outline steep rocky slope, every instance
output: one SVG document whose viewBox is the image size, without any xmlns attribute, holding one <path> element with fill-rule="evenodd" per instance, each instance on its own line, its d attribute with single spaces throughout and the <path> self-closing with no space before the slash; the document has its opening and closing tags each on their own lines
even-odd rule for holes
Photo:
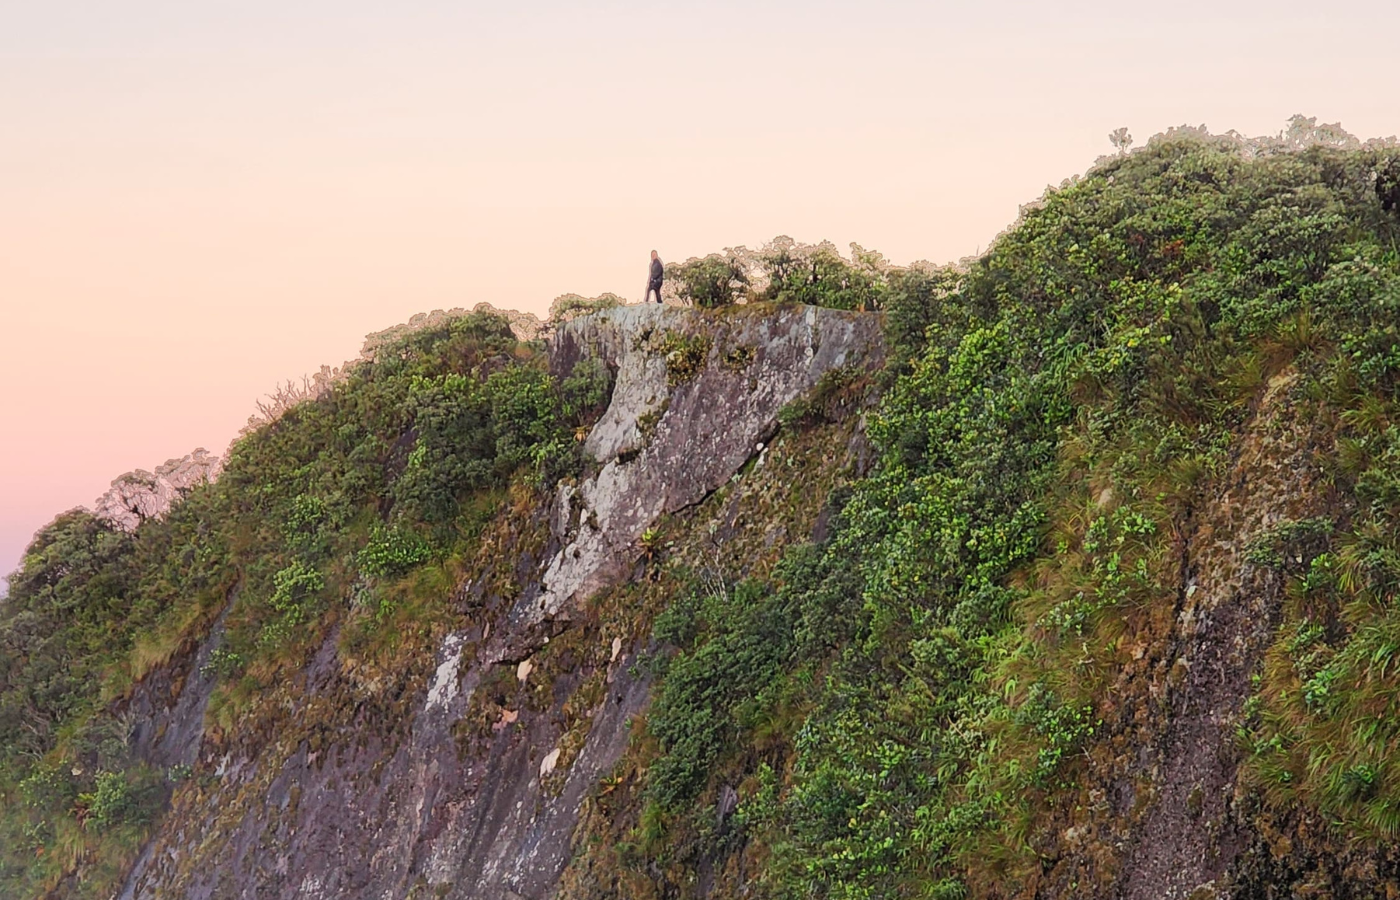
<svg viewBox="0 0 1400 900">
<path fill-rule="evenodd" d="M 552 342 L 552 364 L 565 372 L 585 358 L 601 358 L 617 371 L 611 403 L 584 445 L 601 468 L 579 484 L 561 484 L 549 509 L 529 510 L 507 530 L 542 533 L 543 543 L 527 551 L 522 533 L 482 553 L 520 553 L 504 562 L 513 584 L 504 592 L 483 575 L 501 559 L 487 559 L 454 593 L 459 616 L 431 661 L 392 698 L 345 677 L 331 633 L 297 679 L 262 702 L 295 709 L 294 716 L 267 739 L 204 744 L 188 725 L 201 719 L 199 659 L 177 692 L 168 679 L 138 693 L 142 720 L 160 703 L 185 742 L 180 761 L 194 764 L 194 783 L 176 792 L 173 809 L 145 851 L 123 890 L 124 897 L 361 896 L 536 897 L 549 896 L 567 859 L 579 806 L 617 762 L 629 739 L 629 722 L 646 708 L 649 678 L 632 667 L 647 641 L 624 597 L 606 614 L 588 603 L 646 577 L 639 540 L 646 530 L 680 517 L 670 536 L 717 517 L 736 516 L 789 478 L 830 479 L 820 471 L 852 453 L 850 424 L 828 427 L 841 434 L 816 440 L 835 454 L 795 456 L 792 439 L 767 448 L 783 406 L 811 391 L 825 374 L 848 367 L 873 372 L 882 362 L 879 318 L 807 307 L 738 314 L 716 320 L 675 308 L 633 307 L 593 315 L 564 326 Z M 787 515 L 761 518 L 766 542 L 726 551 L 740 564 L 806 535 L 816 512 L 815 494 Z M 159 741 L 148 752 L 156 763 L 163 746 Z"/>
</svg>

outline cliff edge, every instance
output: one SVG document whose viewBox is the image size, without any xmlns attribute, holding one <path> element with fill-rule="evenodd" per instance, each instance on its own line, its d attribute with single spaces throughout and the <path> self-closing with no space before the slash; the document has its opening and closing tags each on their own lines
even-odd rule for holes
<svg viewBox="0 0 1400 900">
<path fill-rule="evenodd" d="M 629 723 L 647 707 L 649 676 L 634 665 L 648 638 L 636 608 L 599 612 L 598 599 L 648 577 L 638 569 L 645 533 L 671 520 L 677 533 L 715 515 L 721 501 L 732 510 L 772 489 L 773 466 L 753 468 L 778 430 L 778 413 L 834 372 L 872 373 L 883 363 L 880 317 L 807 307 L 743 308 L 720 316 L 661 306 L 608 310 L 564 324 L 550 342 L 550 366 L 564 373 L 586 358 L 601 361 L 616 373 L 610 404 L 583 444 L 595 470 L 584 479 L 559 485 L 547 507 L 524 511 L 517 525 L 509 591 L 479 573 L 455 587 L 458 620 L 439 641 L 437 655 L 391 699 L 343 671 L 334 634 L 327 637 L 298 679 L 261 703 L 297 709 L 277 731 L 252 740 L 212 741 L 200 733 L 194 772 L 128 879 L 122 897 L 361 897 L 538 898 L 550 896 L 571 853 L 571 838 L 582 803 L 617 762 L 629 741 Z M 209 686 L 192 677 L 142 704 L 171 711 L 170 728 L 189 729 L 185 717 L 204 709 L 186 694 Z M 809 533 L 816 510 L 808 504 L 802 527 L 757 545 L 767 555 Z M 853 450 L 853 420 L 842 426 L 841 453 Z M 723 550 L 742 563 L 743 541 Z M 527 548 L 532 528 L 543 542 Z"/>
</svg>

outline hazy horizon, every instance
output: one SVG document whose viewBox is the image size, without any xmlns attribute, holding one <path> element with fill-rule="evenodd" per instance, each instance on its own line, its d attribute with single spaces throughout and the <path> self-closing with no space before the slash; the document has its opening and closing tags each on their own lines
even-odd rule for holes
<svg viewBox="0 0 1400 900">
<path fill-rule="evenodd" d="M 1 358 L 0 575 L 15 569 L 32 533 L 63 510 L 93 502 L 116 476 L 203 448 L 222 453 L 262 396 L 284 380 L 356 357 L 364 335 L 405 321 L 414 313 L 486 303 L 543 314 L 552 298 L 567 292 L 640 298 L 649 249 L 671 261 L 782 235 L 880 250 L 895 263 L 953 260 L 984 248 L 1024 204 L 1109 152 L 1108 131 L 1126 125 L 1139 141 L 1177 124 L 1275 134 L 1295 112 L 1340 124 L 1363 139 L 1400 132 L 1400 114 L 1379 86 L 1392 80 L 1387 57 L 1362 41 L 1400 25 L 1394 5 L 1362 1 L 1345 20 L 1304 3 L 1181 4 L 1147 9 L 1092 1 L 1047 6 L 1003 1 L 973 8 L 896 2 L 708 4 L 699 12 L 629 3 L 536 5 L 527 10 L 474 4 L 381 9 L 364 2 L 195 6 L 150 0 L 117 6 L 63 2 L 0 10 L 0 329 L 10 340 Z"/>
</svg>

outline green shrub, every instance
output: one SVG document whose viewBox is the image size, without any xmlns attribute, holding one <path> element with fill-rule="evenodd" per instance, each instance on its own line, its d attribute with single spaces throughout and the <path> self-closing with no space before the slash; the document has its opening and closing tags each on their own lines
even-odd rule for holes
<svg viewBox="0 0 1400 900">
<path fill-rule="evenodd" d="M 585 298 L 577 294 L 570 293 L 559 296 L 551 304 L 548 318 L 550 322 L 565 322 L 582 315 L 623 305 L 625 301 L 613 293 L 605 293 L 595 298 Z"/>
<path fill-rule="evenodd" d="M 202 670 L 202 674 L 212 674 L 218 678 L 225 679 L 242 671 L 245 661 L 242 655 L 224 647 L 219 647 L 212 650 Z"/>
<path fill-rule="evenodd" d="M 597 358 L 580 360 L 559 384 L 560 404 L 560 414 L 566 425 L 574 428 L 594 422 L 606 409 L 611 399 L 614 382 L 614 374 L 606 362 Z"/>
<path fill-rule="evenodd" d="M 681 652 L 668 664 L 663 686 L 652 709 L 648 725 L 666 752 L 649 770 L 649 793 L 654 802 L 669 811 L 679 810 L 701 790 L 718 751 L 738 733 L 742 719 L 740 707 L 767 687 L 791 653 L 793 637 L 791 616 L 784 599 L 770 594 L 765 586 L 754 582 L 740 582 L 733 590 L 696 587 L 687 603 L 678 605 L 656 623 L 657 639 L 681 642 Z"/>
<path fill-rule="evenodd" d="M 405 573 L 432 558 L 432 550 L 429 544 L 419 536 L 403 528 L 388 528 L 376 526 L 364 548 L 357 553 L 356 560 L 364 574 L 376 577 L 394 577 Z"/>
<path fill-rule="evenodd" d="M 877 269 L 847 262 L 831 244 L 823 243 L 813 247 L 800 247 L 789 239 L 779 238 L 767 246 L 759 256 L 760 265 L 768 280 L 764 298 L 780 302 L 792 302 L 833 308 L 871 310 L 880 308 L 886 288 L 884 273 Z"/>
<path fill-rule="evenodd" d="M 711 254 L 707 256 L 669 267 L 668 278 L 678 283 L 678 294 L 682 300 L 702 308 L 713 308 L 730 305 L 743 298 L 749 284 L 749 277 L 743 265 L 733 257 L 719 254 Z"/>
<path fill-rule="evenodd" d="M 92 792 L 81 794 L 78 799 L 79 805 L 87 808 L 89 825 L 103 828 L 126 824 L 135 824 L 144 821 L 147 813 L 145 792 L 128 780 L 126 773 L 118 772 L 99 772 L 95 780 L 95 788 Z"/>
<path fill-rule="evenodd" d="M 708 336 L 701 334 L 686 334 L 675 330 L 667 332 L 658 349 L 666 361 L 668 385 L 674 388 L 698 376 L 706 364 L 712 347 L 712 341 Z"/>
</svg>

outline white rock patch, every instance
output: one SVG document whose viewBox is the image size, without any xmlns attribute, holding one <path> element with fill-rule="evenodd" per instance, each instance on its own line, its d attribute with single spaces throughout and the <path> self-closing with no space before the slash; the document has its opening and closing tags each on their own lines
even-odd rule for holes
<svg viewBox="0 0 1400 900">
<path fill-rule="evenodd" d="M 459 633 L 452 633 L 445 638 L 442 647 L 443 660 L 437 667 L 429 690 L 425 710 L 445 708 L 456 696 L 459 690 L 458 679 L 465 636 Z"/>
</svg>

